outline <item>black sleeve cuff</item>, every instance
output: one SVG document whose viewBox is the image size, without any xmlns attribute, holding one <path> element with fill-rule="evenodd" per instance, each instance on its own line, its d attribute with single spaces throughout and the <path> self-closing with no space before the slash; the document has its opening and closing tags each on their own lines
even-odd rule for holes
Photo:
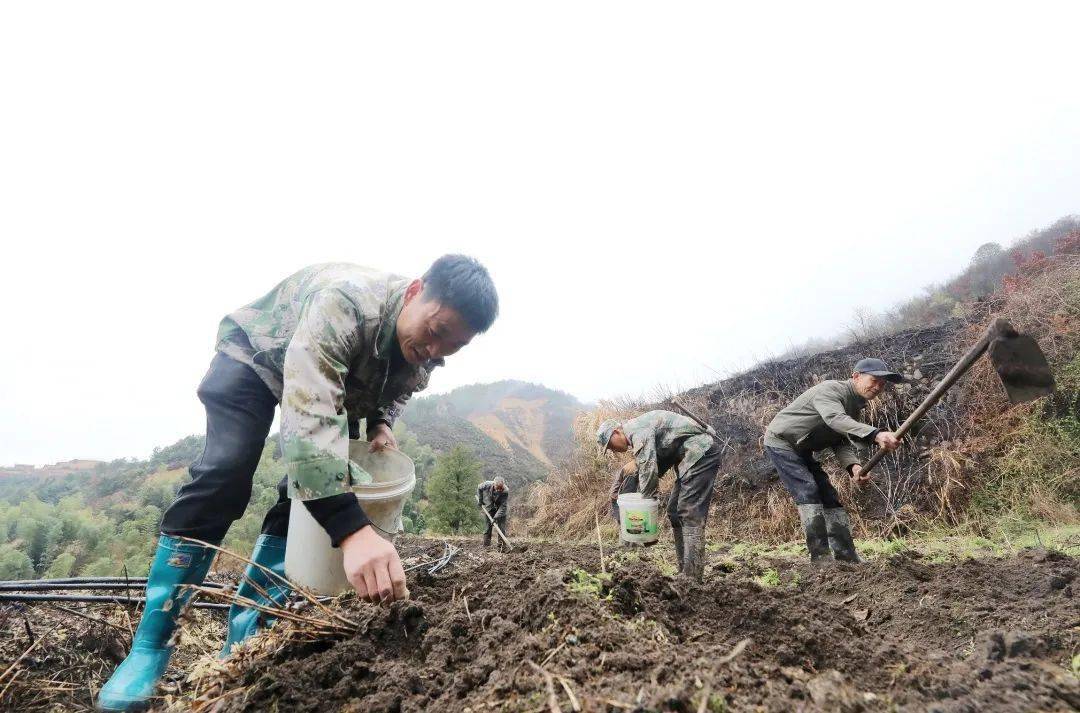
<svg viewBox="0 0 1080 713">
<path fill-rule="evenodd" d="M 378 423 L 384 423 L 392 428 L 396 420 L 397 416 L 393 407 L 375 409 L 366 415 L 365 419 L 368 430 Z"/>
<path fill-rule="evenodd" d="M 882 430 L 876 427 L 873 431 L 863 438 L 864 442 L 871 444 L 874 443 L 876 437 Z"/>
<path fill-rule="evenodd" d="M 370 521 L 359 504 L 355 495 L 351 493 L 343 493 L 338 495 L 312 500 L 305 500 L 304 505 L 315 519 L 329 535 L 333 546 L 338 547 L 345 538 L 369 524 Z"/>
</svg>

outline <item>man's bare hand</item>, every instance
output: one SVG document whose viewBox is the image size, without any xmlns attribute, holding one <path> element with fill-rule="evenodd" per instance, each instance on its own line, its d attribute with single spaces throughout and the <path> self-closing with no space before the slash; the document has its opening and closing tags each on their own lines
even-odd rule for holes
<svg viewBox="0 0 1080 713">
<path fill-rule="evenodd" d="M 409 595 L 405 574 L 398 553 L 393 545 L 378 535 L 372 526 L 368 525 L 344 539 L 340 545 L 343 552 L 344 567 L 347 578 L 362 599 L 368 601 L 385 604 L 402 599 L 407 599 Z"/>
<path fill-rule="evenodd" d="M 892 432 L 880 431 L 875 437 L 876 444 L 885 451 L 894 451 L 900 446 L 901 442 Z"/>
<path fill-rule="evenodd" d="M 385 448 L 398 449 L 398 444 L 391 428 L 384 423 L 378 423 L 372 428 L 368 430 L 367 435 L 370 443 L 369 450 L 371 452 L 381 451 Z"/>
<path fill-rule="evenodd" d="M 863 474 L 863 470 L 861 466 L 856 464 L 851 467 L 851 476 L 856 485 L 861 487 L 870 481 L 870 474 Z"/>
<path fill-rule="evenodd" d="M 621 469 L 623 476 L 627 476 L 635 474 L 637 470 L 637 463 L 633 460 L 629 460 Z"/>
</svg>

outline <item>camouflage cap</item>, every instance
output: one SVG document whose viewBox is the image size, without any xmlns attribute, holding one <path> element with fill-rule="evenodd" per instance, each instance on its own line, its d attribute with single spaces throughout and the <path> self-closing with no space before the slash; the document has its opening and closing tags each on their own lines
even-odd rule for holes
<svg viewBox="0 0 1080 713">
<path fill-rule="evenodd" d="M 607 449 L 610 440 L 615 430 L 622 425 L 617 419 L 608 419 L 601 423 L 597 432 L 597 440 L 600 454 L 603 454 Z"/>
</svg>

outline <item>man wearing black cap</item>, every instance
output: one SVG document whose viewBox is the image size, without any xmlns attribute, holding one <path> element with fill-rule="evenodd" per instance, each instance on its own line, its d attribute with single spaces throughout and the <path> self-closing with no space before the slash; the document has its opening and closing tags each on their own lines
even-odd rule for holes
<svg viewBox="0 0 1080 713">
<path fill-rule="evenodd" d="M 852 441 L 875 443 L 884 450 L 894 451 L 901 443 L 892 432 L 884 431 L 856 420 L 862 407 L 880 394 L 892 383 L 902 383 L 903 376 L 888 369 L 884 361 L 872 357 L 858 361 L 849 380 L 827 380 L 810 388 L 777 414 L 767 426 L 764 442 L 766 453 L 778 471 L 781 481 L 795 500 L 803 527 L 811 560 L 827 558 L 831 552 L 835 560 L 859 561 L 850 532 L 849 519 L 827 474 L 813 455 L 817 450 L 832 449 L 841 465 L 861 485 L 870 479 L 863 476 Z"/>
</svg>

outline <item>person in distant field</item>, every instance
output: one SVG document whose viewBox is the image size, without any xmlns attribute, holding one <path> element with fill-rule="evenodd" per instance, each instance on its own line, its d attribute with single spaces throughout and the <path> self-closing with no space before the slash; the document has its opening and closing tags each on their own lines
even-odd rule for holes
<svg viewBox="0 0 1080 713">
<path fill-rule="evenodd" d="M 618 503 L 618 496 L 625 493 L 637 492 L 638 488 L 637 468 L 635 460 L 630 460 L 622 467 L 616 471 L 613 477 L 609 491 L 609 495 L 611 506 L 611 511 L 616 523 L 621 524 Z"/>
<path fill-rule="evenodd" d="M 508 498 L 509 494 L 505 481 L 500 475 L 492 480 L 483 482 L 478 486 L 476 494 L 476 502 L 487 514 L 484 519 L 486 527 L 483 541 L 484 547 L 490 547 L 493 533 L 493 526 L 497 525 L 504 535 L 507 535 Z M 501 551 L 505 546 L 501 538 L 498 538 L 497 546 Z"/>
<path fill-rule="evenodd" d="M 371 450 L 397 447 L 392 427 L 411 395 L 427 386 L 431 371 L 491 326 L 498 313 L 498 297 L 487 270 L 472 258 L 447 254 L 436 260 L 421 278 L 411 279 L 342 262 L 310 266 L 283 280 L 266 295 L 226 316 L 220 324 L 214 358 L 197 391 L 207 413 L 206 446 L 164 517 L 147 582 L 145 607 L 129 654 L 100 691 L 96 704 L 99 710 L 124 711 L 145 707 L 168 663 L 178 617 L 192 595 L 184 586 L 202 583 L 217 551 L 186 538 L 217 545 L 249 504 L 253 477 L 278 407 L 281 415 L 280 438 L 286 475 L 278 486 L 279 500 L 266 515 L 251 560 L 282 576 L 291 499 L 299 499 L 342 551 L 345 573 L 358 594 L 366 600 L 388 602 L 408 596 L 404 571 L 394 546 L 378 534 L 349 487 L 371 477 L 349 457 L 349 440 L 360 438 L 362 418 Z M 289 594 L 286 584 L 249 565 L 237 593 L 265 605 L 281 605 Z M 256 609 L 233 605 L 229 613 L 228 636 L 222 656 L 260 627 Z"/>
<path fill-rule="evenodd" d="M 826 380 L 810 388 L 777 414 L 767 426 L 764 440 L 765 452 L 778 471 L 781 482 L 796 501 L 810 557 L 814 561 L 827 558 L 855 562 L 859 561 L 850 531 L 850 521 L 828 476 L 813 454 L 827 448 L 833 451 L 840 463 L 860 486 L 870 479 L 863 475 L 852 441 L 875 444 L 887 451 L 895 450 L 901 443 L 894 434 L 856 420 L 867 402 L 876 398 L 892 384 L 903 382 L 903 376 L 890 370 L 882 359 L 868 358 L 856 362 L 851 379 L 844 380 Z"/>
<path fill-rule="evenodd" d="M 669 468 L 675 467 L 676 480 L 668 501 L 668 516 L 671 523 L 680 575 L 699 581 L 703 579 L 705 560 L 705 527 L 720 459 L 720 447 L 711 428 L 707 430 L 691 419 L 676 413 L 655 409 L 624 422 L 614 419 L 604 421 L 597 431 L 597 441 L 601 451 L 632 452 L 636 468 L 637 490 L 645 497 L 654 497 L 661 477 Z"/>
</svg>

